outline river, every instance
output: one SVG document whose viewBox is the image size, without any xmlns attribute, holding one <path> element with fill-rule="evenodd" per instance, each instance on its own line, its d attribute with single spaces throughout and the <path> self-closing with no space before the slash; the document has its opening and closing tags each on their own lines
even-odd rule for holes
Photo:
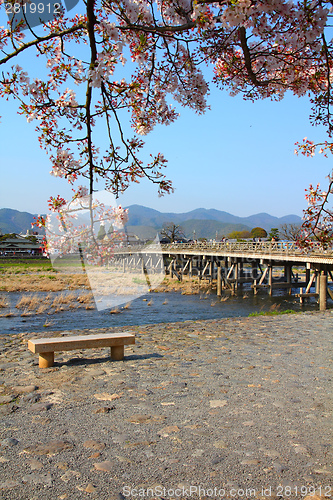
<svg viewBox="0 0 333 500">
<path fill-rule="evenodd" d="M 9 310 L 13 315 L 6 318 L 4 309 L 0 310 L 0 333 L 5 334 L 25 332 L 38 332 L 50 330 L 69 331 L 76 329 L 125 326 L 210 319 L 247 316 L 251 313 L 276 310 L 281 311 L 291 309 L 296 311 L 307 310 L 318 310 L 318 306 L 314 299 L 310 299 L 306 304 L 300 305 L 299 300 L 292 295 L 286 294 L 285 290 L 274 289 L 274 294 L 271 298 L 264 290 L 254 296 L 253 291 L 245 289 L 234 296 L 226 293 L 222 302 L 212 293 L 197 295 L 183 295 L 179 292 L 157 293 L 151 293 L 146 296 L 136 299 L 127 306 L 119 306 L 119 312 L 111 314 L 110 309 L 101 311 L 95 309 L 75 308 L 59 312 L 49 309 L 42 314 L 36 314 L 32 311 L 29 316 L 22 316 L 22 310 L 15 307 L 22 294 L 13 292 L 0 294 L 6 297 L 10 304 Z M 41 305 L 48 294 L 41 292 L 37 294 Z M 54 293 L 55 298 L 60 293 Z"/>
</svg>

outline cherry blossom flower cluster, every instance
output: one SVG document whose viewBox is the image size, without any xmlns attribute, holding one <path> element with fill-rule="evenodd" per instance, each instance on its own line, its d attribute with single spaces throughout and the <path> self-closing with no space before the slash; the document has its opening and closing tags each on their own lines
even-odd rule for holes
<svg viewBox="0 0 333 500">
<path fill-rule="evenodd" d="M 329 186 L 328 191 L 322 191 L 319 184 L 315 187 L 311 185 L 306 191 L 306 197 L 308 204 L 303 216 L 304 222 L 298 237 L 298 245 L 306 249 L 314 247 L 314 243 L 320 243 L 321 247 L 326 248 L 332 248 L 333 238 L 333 210 L 328 207 L 328 195 L 333 193 L 333 175 L 328 176 L 329 182 Z"/>
<path fill-rule="evenodd" d="M 88 190 L 80 185 L 73 200 L 69 202 L 59 196 L 49 199 L 49 213 L 46 217 L 38 216 L 33 225 L 46 230 L 47 242 L 46 248 L 50 256 L 57 257 L 80 252 L 83 258 L 91 264 L 103 264 L 105 258 L 112 256 L 115 247 L 122 243 L 125 237 L 123 230 L 124 226 L 128 220 L 128 210 L 116 205 L 108 206 L 88 194 Z M 102 240 L 98 239 L 98 229 L 103 225 L 112 226 L 113 230 Z"/>
<path fill-rule="evenodd" d="M 247 99 L 282 99 L 288 90 L 299 96 L 310 95 L 313 108 L 309 119 L 315 124 L 320 123 L 327 127 L 329 138 L 333 132 L 331 107 L 332 101 L 333 45 L 327 38 L 332 7 L 329 1 L 252 0 L 228 0 L 221 2 L 202 0 L 132 0 L 105 1 L 101 5 L 92 0 L 86 0 L 85 13 L 70 17 L 65 11 L 43 26 L 45 35 L 37 35 L 28 26 L 8 24 L 0 29 L 0 97 L 17 99 L 19 111 L 30 122 L 35 121 L 40 145 L 50 156 L 53 175 L 64 178 L 72 183 L 81 178 L 86 179 L 91 195 L 98 177 L 103 178 L 108 189 L 117 194 L 144 177 L 156 184 L 160 194 L 172 191 L 172 185 L 163 172 L 167 162 L 161 153 L 153 155 L 151 163 L 143 163 L 139 156 L 143 143 L 137 137 L 126 139 L 123 128 L 123 109 L 131 113 L 131 124 L 136 134 L 145 136 L 158 124 L 170 125 L 180 115 L 177 106 L 186 106 L 198 113 L 206 111 L 209 82 L 206 77 L 210 66 L 213 82 L 233 95 L 240 93 Z M 45 63 L 45 75 L 35 74 L 15 63 L 32 53 Z M 333 150 L 330 140 L 319 145 L 306 138 L 296 149 L 303 154 L 313 156 L 317 147 L 325 155 Z M 102 149 L 100 142 L 100 122 L 104 124 L 109 147 Z"/>
<path fill-rule="evenodd" d="M 52 170 L 50 171 L 51 175 L 58 177 L 66 177 L 69 182 L 72 183 L 76 180 L 77 176 L 73 170 L 80 168 L 80 162 L 74 159 L 73 155 L 68 149 L 66 150 L 58 149 L 56 157 L 51 156 L 51 160 L 53 164 Z"/>
</svg>

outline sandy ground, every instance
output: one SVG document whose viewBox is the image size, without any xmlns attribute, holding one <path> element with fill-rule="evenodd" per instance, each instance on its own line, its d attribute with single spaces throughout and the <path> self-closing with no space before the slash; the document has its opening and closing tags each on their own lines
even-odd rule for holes
<svg viewBox="0 0 333 500">
<path fill-rule="evenodd" d="M 71 499 L 91 498 L 110 500 L 129 498 L 304 498 L 333 497 L 332 394 L 332 337 L 333 315 L 327 311 L 280 316 L 229 319 L 131 327 L 136 336 L 136 344 L 126 348 L 124 361 L 110 361 L 107 349 L 56 353 L 54 368 L 39 369 L 37 356 L 27 350 L 27 341 L 33 334 L 23 334 L 0 337 L 0 497 L 4 499 Z M 76 330 L 64 334 L 93 332 Z"/>
</svg>

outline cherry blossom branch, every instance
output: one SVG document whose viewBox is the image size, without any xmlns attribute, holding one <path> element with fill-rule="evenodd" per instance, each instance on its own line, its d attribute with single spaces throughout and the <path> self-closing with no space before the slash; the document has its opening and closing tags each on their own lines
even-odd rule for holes
<svg viewBox="0 0 333 500">
<path fill-rule="evenodd" d="M 7 63 L 10 60 L 14 58 L 24 51 L 41 43 L 57 38 L 61 38 L 69 34 L 71 34 L 86 28 L 86 23 L 80 23 L 65 30 L 54 33 L 50 33 L 50 34 L 43 37 L 37 37 L 37 39 L 25 43 L 11 53 L 6 55 L 6 57 L 0 59 L 0 65 Z"/>
</svg>

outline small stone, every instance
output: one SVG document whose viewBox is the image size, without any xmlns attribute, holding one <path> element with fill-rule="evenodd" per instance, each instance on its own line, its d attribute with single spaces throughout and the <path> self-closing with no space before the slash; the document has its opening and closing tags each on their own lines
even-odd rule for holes
<svg viewBox="0 0 333 500">
<path fill-rule="evenodd" d="M 299 445 L 295 445 L 295 450 L 294 450 L 296 454 L 302 454 L 309 455 L 309 451 L 306 448 L 306 447 Z"/>
<path fill-rule="evenodd" d="M 314 472 L 316 474 L 320 474 L 331 475 L 332 473 L 332 471 L 325 469 L 315 469 Z"/>
<path fill-rule="evenodd" d="M 97 377 L 105 375 L 107 373 L 104 370 L 100 369 L 92 369 L 87 371 L 88 374 L 94 377 Z"/>
<path fill-rule="evenodd" d="M 26 386 L 16 386 L 12 387 L 13 392 L 20 394 L 26 393 L 30 393 L 38 389 L 38 387 L 34 385 L 30 385 Z"/>
<path fill-rule="evenodd" d="M 30 407 L 30 411 L 36 412 L 47 411 L 50 409 L 51 409 L 52 405 L 51 403 L 35 403 Z"/>
<path fill-rule="evenodd" d="M 118 456 L 118 454 L 116 457 L 119 461 L 121 463 L 131 463 L 131 459 L 130 461 L 127 457 L 122 456 Z M 148 458 L 147 452 L 145 452 L 145 453 Z M 152 455 L 154 456 L 153 453 Z"/>
<path fill-rule="evenodd" d="M 39 425 L 47 425 L 51 423 L 51 419 L 50 418 L 42 417 L 38 415 L 39 416 L 32 416 L 32 423 L 35 423 Z"/>
<path fill-rule="evenodd" d="M 13 438 L 5 438 L 7 439 L 2 440 L 0 444 L 4 447 L 11 447 L 16 445 L 20 442 L 17 439 Z"/>
<path fill-rule="evenodd" d="M 152 415 L 148 422 L 151 423 L 162 423 L 167 417 L 164 415 Z"/>
<path fill-rule="evenodd" d="M 144 441 L 139 441 L 127 443 L 124 446 L 124 448 L 140 447 L 143 446 L 150 446 L 153 444 L 155 444 L 155 442 L 146 440 Z"/>
<path fill-rule="evenodd" d="M 133 415 L 127 419 L 129 422 L 137 424 L 144 423 L 150 420 L 151 416 L 150 415 L 142 414 L 135 414 L 137 415 Z"/>
<path fill-rule="evenodd" d="M 27 394 L 23 396 L 22 401 L 26 403 L 32 403 L 32 404 L 36 403 L 40 400 L 41 396 L 39 393 L 27 393 Z"/>
<path fill-rule="evenodd" d="M 198 457 L 202 456 L 202 455 L 204 452 L 205 451 L 201 449 L 197 449 L 197 451 L 196 449 L 192 455 L 192 457 Z"/>
<path fill-rule="evenodd" d="M 109 472 L 113 470 L 114 466 L 114 464 L 110 461 L 103 461 L 105 462 L 94 463 L 94 466 L 96 470 L 100 471 Z"/>
<path fill-rule="evenodd" d="M 212 408 L 216 408 L 223 407 L 227 404 L 227 400 L 211 400 L 210 403 L 210 407 Z"/>
<path fill-rule="evenodd" d="M 101 453 L 100 452 L 96 452 L 94 453 L 87 458 L 90 459 L 95 459 L 99 457 L 100 455 L 101 457 Z"/>
<path fill-rule="evenodd" d="M 50 473 L 46 474 L 40 474 L 32 473 L 26 475 L 22 477 L 22 482 L 25 483 L 31 483 L 36 485 L 41 484 L 47 487 L 51 487 L 52 485 L 52 480 L 51 475 Z"/>
<path fill-rule="evenodd" d="M 42 468 L 43 466 L 43 464 L 39 461 L 35 459 L 31 459 L 30 461 L 29 459 L 29 464 L 32 470 L 37 470 Z"/>
<path fill-rule="evenodd" d="M 83 443 L 83 445 L 86 449 L 87 448 L 99 451 L 102 451 L 105 447 L 105 443 L 102 443 L 91 440 L 88 440 Z"/>
<path fill-rule="evenodd" d="M 104 413 L 109 413 L 111 411 L 116 409 L 115 406 L 111 406 L 113 407 L 102 407 L 94 411 L 95 414 Z"/>
<path fill-rule="evenodd" d="M 68 463 L 66 462 L 59 462 L 55 464 L 56 467 L 62 470 L 67 470 L 68 468 Z"/>
<path fill-rule="evenodd" d="M 34 445 L 27 447 L 24 451 L 28 453 L 31 453 L 37 455 L 53 455 L 57 453 L 59 453 L 65 450 L 68 450 L 73 448 L 72 444 L 66 441 L 52 441 L 47 444 L 40 444 Z"/>
<path fill-rule="evenodd" d="M 1 483 L 0 484 L 0 490 L 4 489 L 13 488 L 18 486 L 22 483 L 17 482 L 19 481 L 11 480 L 7 480 Z"/>
<path fill-rule="evenodd" d="M 121 397 L 120 395 L 115 393 L 113 394 L 104 393 L 100 393 L 98 394 L 94 394 L 94 397 L 99 400 L 104 401 L 112 401 L 120 398 Z"/>
<path fill-rule="evenodd" d="M 66 482 L 66 483 L 70 481 L 73 477 L 77 479 L 81 476 L 81 473 L 77 471 L 69 470 L 59 478 L 63 481 Z"/>
<path fill-rule="evenodd" d="M 216 448 L 220 449 L 224 449 L 227 448 L 227 444 L 222 440 L 217 440 L 219 441 L 214 442 L 213 446 Z"/>
<path fill-rule="evenodd" d="M 10 403 L 14 400 L 16 396 L 14 395 L 3 395 L 5 396 L 0 396 L 0 404 L 5 404 Z"/>
<path fill-rule="evenodd" d="M 241 465 L 257 465 L 259 462 L 259 460 L 255 459 L 243 459 L 245 460 L 241 461 Z"/>
<path fill-rule="evenodd" d="M 273 466 L 278 473 L 281 473 L 287 470 L 288 470 L 290 469 L 286 466 L 282 464 L 275 462 L 274 461 Z"/>
<path fill-rule="evenodd" d="M 280 455 L 277 451 L 273 450 L 266 450 L 265 449 L 264 454 L 267 456 L 271 458 L 276 458 L 280 456 Z"/>
<path fill-rule="evenodd" d="M 9 415 L 13 411 L 11 407 L 12 406 L 7 404 L 5 405 L 1 405 L 0 408 L 0 416 L 4 416 Z"/>
<path fill-rule="evenodd" d="M 84 491 L 88 493 L 93 493 L 97 490 L 96 489 L 93 485 L 92 483 L 89 483 L 85 489 Z"/>
<path fill-rule="evenodd" d="M 158 435 L 165 437 L 169 436 L 170 433 L 179 432 L 180 430 L 178 426 L 174 425 L 172 426 L 167 426 L 162 429 L 158 432 Z"/>
</svg>

